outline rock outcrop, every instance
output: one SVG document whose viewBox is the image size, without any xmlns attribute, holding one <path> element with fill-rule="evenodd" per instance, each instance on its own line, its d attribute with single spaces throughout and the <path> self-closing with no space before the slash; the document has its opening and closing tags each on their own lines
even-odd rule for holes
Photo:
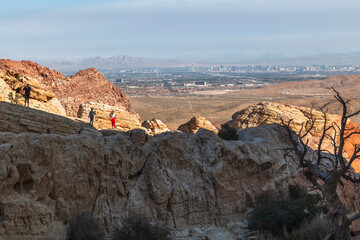
<svg viewBox="0 0 360 240">
<path fill-rule="evenodd" d="M 318 143 L 321 137 L 324 127 L 325 122 L 323 113 L 310 108 L 287 105 L 270 102 L 262 102 L 256 105 L 252 105 L 244 109 L 233 114 L 231 121 L 227 122 L 229 126 L 238 129 L 243 129 L 251 127 L 256 127 L 268 124 L 282 124 L 282 119 L 286 124 L 291 120 L 290 128 L 299 133 L 300 130 L 304 131 L 306 128 L 305 124 L 308 123 L 307 126 L 309 126 L 312 118 L 314 121 L 314 125 L 307 138 L 309 141 L 309 146 L 314 149 L 317 149 Z M 354 144 L 358 144 L 360 141 L 358 134 L 353 134 L 345 144 L 344 149 L 348 156 L 352 154 L 354 149 Z M 334 123 L 340 126 L 341 116 L 337 115 L 327 114 L 327 126 L 333 125 Z M 333 143 L 331 138 L 324 138 L 323 147 L 330 152 L 334 151 Z M 351 120 L 347 124 L 347 128 L 353 131 L 360 131 L 360 127 Z M 360 172 L 360 161 L 355 161 L 352 165 L 356 172 Z M 331 130 L 327 133 L 332 137 L 335 137 L 335 131 Z"/>
<path fill-rule="evenodd" d="M 25 132 L 38 133 L 43 134 L 49 131 L 54 134 L 65 135 L 76 134 L 80 133 L 83 128 L 92 128 L 88 126 L 79 122 L 74 121 L 66 117 L 53 114 L 31 108 L 21 106 L 4 102 L 0 102 L 0 132 L 4 132 L 21 133 Z"/>
<path fill-rule="evenodd" d="M 0 69 L 7 70 L 11 70 L 27 77 L 31 77 L 37 80 L 42 87 L 46 90 L 54 92 L 57 97 L 65 108 L 68 115 L 75 117 L 78 111 L 79 105 L 88 101 L 101 103 L 123 108 L 132 114 L 135 114 L 130 104 L 129 100 L 121 91 L 118 87 L 116 87 L 105 78 L 101 73 L 94 69 L 83 70 L 72 76 L 68 77 L 58 72 L 42 66 L 30 61 L 12 61 L 8 59 L 0 59 Z"/>
<path fill-rule="evenodd" d="M 106 233 L 110 234 L 114 226 L 118 225 L 124 215 L 135 213 L 141 214 L 172 226 L 179 235 L 191 239 L 192 233 L 205 238 L 207 228 L 219 235 L 221 231 L 228 240 L 234 222 L 242 222 L 247 216 L 248 209 L 253 203 L 255 197 L 265 191 L 276 192 L 286 187 L 289 183 L 298 182 L 307 183 L 291 156 L 285 157 L 290 143 L 286 141 L 284 129 L 276 125 L 268 125 L 263 127 L 246 129 L 239 132 L 239 141 L 224 141 L 211 131 L 201 129 L 195 134 L 185 134 L 178 132 L 171 132 L 150 136 L 142 130 L 136 130 L 111 134 L 107 136 L 92 136 L 81 134 L 62 136 L 52 134 L 10 133 L 0 133 L 0 236 L 10 240 L 25 239 L 59 239 L 59 232 L 65 233 L 65 223 L 79 212 L 86 211 L 97 219 Z M 354 193 L 359 190 L 353 185 L 347 184 L 341 196 L 347 204 L 359 207 L 359 200 Z"/>
<path fill-rule="evenodd" d="M 8 84 L 13 91 L 21 93 L 23 96 L 25 93 L 23 89 L 28 83 L 30 85 L 32 89 L 31 88 L 30 98 L 31 98 L 45 102 L 49 101 L 55 97 L 55 95 L 53 92 L 42 89 L 38 82 L 34 79 L 29 77 L 23 76 L 19 74 L 12 71 L 8 71 L 4 72 L 3 70 L 0 70 L 0 75 L 2 79 L 3 80 Z"/>
<path fill-rule="evenodd" d="M 161 120 L 157 119 L 153 119 L 151 120 L 146 120 L 143 122 L 142 122 L 141 126 L 149 131 L 150 134 L 161 134 L 159 133 L 170 131 L 168 128 Z"/>
<path fill-rule="evenodd" d="M 196 133 L 200 128 L 207 129 L 216 133 L 217 133 L 217 129 L 212 125 L 210 121 L 209 121 L 205 118 L 201 116 L 193 116 L 195 117 L 191 118 L 188 122 L 183 124 L 178 127 L 178 130 L 187 133 Z"/>
<path fill-rule="evenodd" d="M 61 104 L 57 98 L 55 98 L 55 94 L 50 91 L 44 90 L 36 80 L 30 77 L 27 77 L 11 71 L 4 71 L 0 69 L 0 101 L 13 102 L 24 106 L 24 93 L 23 89 L 27 83 L 30 85 L 32 89 L 30 96 L 30 107 L 56 114 L 62 115 L 66 115 L 65 109 Z"/>
<path fill-rule="evenodd" d="M 137 114 L 132 114 L 123 108 L 119 107 L 116 107 L 104 104 L 91 102 L 87 103 L 80 104 L 79 111 L 78 109 L 77 117 L 89 121 L 89 113 L 92 107 L 96 113 L 94 121 L 94 126 L 98 129 L 107 129 L 112 127 L 110 119 L 110 114 L 113 109 L 116 114 L 116 126 L 121 130 L 129 130 L 139 128 L 141 128 L 141 122 Z"/>
<path fill-rule="evenodd" d="M 287 140 L 285 130 L 277 125 L 268 125 L 255 128 L 249 128 L 239 131 L 239 141 L 225 141 L 211 131 L 200 128 L 195 135 L 178 132 L 168 132 L 152 136 L 140 129 L 124 132 L 103 130 L 101 134 L 90 134 L 86 131 L 82 134 L 41 134 L 25 132 L 17 134 L 18 130 L 10 127 L 4 132 L 0 132 L 0 238 L 11 240 L 56 240 L 63 238 L 67 221 L 82 211 L 88 212 L 97 219 L 104 231 L 110 235 L 114 227 L 118 225 L 123 217 L 132 214 L 142 214 L 150 219 L 160 221 L 173 227 L 180 238 L 191 239 L 195 237 L 211 239 L 210 235 L 217 239 L 237 239 L 243 221 L 247 218 L 248 209 L 253 205 L 255 197 L 265 191 L 275 192 L 286 189 L 288 184 L 293 182 L 308 184 L 293 158 L 287 150 L 292 144 Z M 344 188 L 339 186 L 340 196 L 347 205 L 360 209 L 360 201 L 355 193 L 360 190 L 354 185 L 347 183 Z M 0 113 L 0 117 L 10 116 L 0 122 L 0 126 L 15 120 L 12 115 Z M 26 109 L 20 106 L 2 103 L 0 110 L 5 106 Z M 23 113 L 14 112 L 15 118 Z M 309 157 L 315 154 L 309 149 Z"/>
</svg>

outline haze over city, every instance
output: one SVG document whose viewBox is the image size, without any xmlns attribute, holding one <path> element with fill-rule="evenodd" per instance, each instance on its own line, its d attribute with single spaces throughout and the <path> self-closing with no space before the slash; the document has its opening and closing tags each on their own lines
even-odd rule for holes
<svg viewBox="0 0 360 240">
<path fill-rule="evenodd" d="M 0 27 L 0 57 L 18 59 L 55 58 L 76 58 L 96 56 L 110 57 L 118 54 L 160 59 L 167 58 L 187 58 L 203 56 L 215 56 L 269 54 L 307 55 L 323 53 L 354 52 L 359 51 L 360 31 L 359 1 L 351 0 L 338 1 L 334 0 L 326 1 L 321 0 L 313 1 L 257 0 L 253 1 L 237 0 L 194 0 L 190 1 L 170 0 L 94 1 L 43 1 L 39 0 L 31 1 L 19 0 L 21 1 L 4 1 L 0 10 L 0 18 L 2 23 Z"/>
</svg>

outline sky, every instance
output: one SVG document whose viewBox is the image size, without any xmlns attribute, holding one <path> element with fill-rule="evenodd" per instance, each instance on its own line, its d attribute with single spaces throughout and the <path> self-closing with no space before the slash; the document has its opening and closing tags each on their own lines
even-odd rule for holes
<svg viewBox="0 0 360 240">
<path fill-rule="evenodd" d="M 161 59 L 188 56 L 214 56 L 263 54 L 280 53 L 305 55 L 332 52 L 360 52 L 360 1 L 356 0 L 190 0 L 65 0 L 58 1 L 50 0 L 0 0 L 0 57 L 17 59 L 40 58 L 76 58 L 98 56 L 108 57 L 116 55 L 126 55 Z"/>
</svg>

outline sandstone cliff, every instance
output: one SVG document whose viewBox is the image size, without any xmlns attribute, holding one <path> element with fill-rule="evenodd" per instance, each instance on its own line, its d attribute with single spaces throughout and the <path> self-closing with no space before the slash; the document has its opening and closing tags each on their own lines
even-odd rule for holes
<svg viewBox="0 0 360 240">
<path fill-rule="evenodd" d="M 325 122 L 323 113 L 310 108 L 287 105 L 270 102 L 262 102 L 256 105 L 252 105 L 240 111 L 233 114 L 232 120 L 228 122 L 229 126 L 237 129 L 241 129 L 269 124 L 282 124 L 282 118 L 286 124 L 290 119 L 291 121 L 290 128 L 297 132 L 301 130 L 303 124 L 310 122 L 311 118 L 314 120 L 314 127 L 310 132 L 308 137 L 309 141 L 309 146 L 316 150 L 323 131 Z M 351 136 L 345 144 L 344 151 L 349 155 L 353 154 L 354 144 L 360 143 L 360 137 L 356 134 Z M 341 116 L 337 115 L 327 114 L 327 126 L 333 125 L 334 123 L 340 126 Z M 333 152 L 334 150 L 333 143 L 330 138 L 325 138 L 323 145 L 324 149 Z M 360 131 L 360 127 L 352 121 L 347 122 L 347 128 L 353 131 Z M 360 161 L 355 161 L 352 165 L 356 172 L 360 172 Z M 335 137 L 335 131 L 329 131 L 330 136 Z"/>
<path fill-rule="evenodd" d="M 68 77 L 58 72 L 42 66 L 30 61 L 14 61 L 7 59 L 0 59 L 0 69 L 13 71 L 29 77 L 35 78 L 39 83 L 43 87 L 47 90 L 54 92 L 57 97 L 65 108 L 68 115 L 75 117 L 77 113 L 80 104 L 91 101 L 115 106 L 124 108 L 130 113 L 135 114 L 131 106 L 128 98 L 122 93 L 120 89 L 112 84 L 99 72 L 95 69 L 91 69 L 80 71 L 76 74 L 70 77 Z"/>
</svg>

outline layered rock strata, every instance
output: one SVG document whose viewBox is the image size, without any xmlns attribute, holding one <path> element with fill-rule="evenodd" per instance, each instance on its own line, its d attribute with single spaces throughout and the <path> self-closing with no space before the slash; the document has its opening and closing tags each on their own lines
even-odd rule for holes
<svg viewBox="0 0 360 240">
<path fill-rule="evenodd" d="M 196 134 L 184 134 L 180 132 L 170 132 L 149 136 L 142 130 L 134 130 L 127 132 L 110 132 L 101 136 L 78 134 L 63 136 L 52 134 L 11 133 L 7 132 L 0 133 L 0 237 L 12 240 L 23 239 L 59 239 L 64 232 L 66 222 L 80 212 L 86 211 L 96 218 L 105 232 L 110 235 L 114 227 L 119 224 L 124 216 L 135 213 L 160 221 L 173 227 L 182 236 L 192 239 L 190 229 L 198 229 L 197 233 L 205 239 L 210 237 L 200 230 L 208 227 L 219 234 L 226 229 L 226 239 L 236 239 L 236 235 L 229 237 L 230 226 L 247 218 L 248 209 L 253 205 L 255 197 L 265 191 L 276 192 L 287 187 L 289 183 L 307 183 L 296 164 L 286 150 L 291 146 L 286 137 L 286 133 L 279 125 L 267 125 L 262 127 L 245 129 L 239 132 L 239 141 L 225 141 L 212 132 L 201 128 Z M 359 190 L 353 185 L 346 184 L 346 188 L 339 188 L 340 193 L 346 204 L 359 208 L 359 200 L 354 193 Z"/>
<path fill-rule="evenodd" d="M 21 75 L 17 73 L 10 71 L 4 71 L 0 69 L 0 101 L 12 102 L 17 104 L 24 105 L 24 93 L 23 88 L 28 84 L 31 86 L 32 90 L 30 94 L 30 107 L 61 115 L 66 115 L 65 109 L 58 100 L 53 92 L 44 90 L 35 79 Z"/>
<path fill-rule="evenodd" d="M 211 122 L 205 118 L 201 116 L 195 116 L 188 121 L 188 122 L 183 124 L 178 127 L 178 130 L 187 133 L 196 133 L 200 128 L 207 129 L 216 133 L 217 133 L 217 129 L 213 126 Z"/>
<path fill-rule="evenodd" d="M 43 134 L 48 132 L 61 135 L 78 134 L 83 128 L 83 124 L 74 121 L 66 117 L 53 114 L 42 111 L 35 109 L 8 103 L 4 102 L 0 102 L 0 132 L 4 132 L 21 133 L 26 132 L 39 133 Z"/>
<path fill-rule="evenodd" d="M 137 114 L 132 114 L 123 108 L 119 107 L 112 106 L 104 104 L 91 102 L 87 103 L 80 104 L 80 106 L 77 114 L 78 118 L 80 118 L 89 121 L 89 114 L 92 107 L 96 113 L 94 121 L 94 126 L 98 129 L 107 129 L 112 127 L 110 119 L 110 115 L 111 111 L 114 111 L 116 115 L 116 125 L 118 129 L 123 130 L 129 130 L 139 128 L 141 128 L 141 122 Z"/>
<path fill-rule="evenodd" d="M 290 128 L 299 133 L 300 131 L 305 132 L 307 128 L 311 126 L 311 122 L 314 121 L 314 126 L 304 141 L 309 140 L 309 146 L 316 150 L 323 132 L 325 122 L 323 113 L 319 111 L 310 108 L 287 105 L 271 102 L 262 102 L 256 105 L 252 105 L 244 109 L 233 114 L 232 120 L 228 122 L 229 126 L 238 129 L 243 129 L 251 127 L 256 127 L 268 124 L 287 124 L 290 120 Z M 334 138 L 338 140 L 335 133 L 336 125 L 340 126 L 341 116 L 338 115 L 326 114 L 327 122 L 327 127 L 333 125 L 335 128 L 328 131 L 329 136 L 324 138 L 323 145 L 323 150 L 327 150 L 332 153 L 334 152 L 334 148 L 332 138 Z M 344 148 L 346 156 L 351 156 L 354 150 L 354 145 L 360 143 L 360 137 L 358 134 L 354 134 L 347 139 Z M 349 120 L 346 127 L 348 133 L 355 131 L 360 132 L 360 126 L 350 120 Z M 356 172 L 360 172 L 360 161 L 355 161 L 352 165 Z"/>
</svg>

